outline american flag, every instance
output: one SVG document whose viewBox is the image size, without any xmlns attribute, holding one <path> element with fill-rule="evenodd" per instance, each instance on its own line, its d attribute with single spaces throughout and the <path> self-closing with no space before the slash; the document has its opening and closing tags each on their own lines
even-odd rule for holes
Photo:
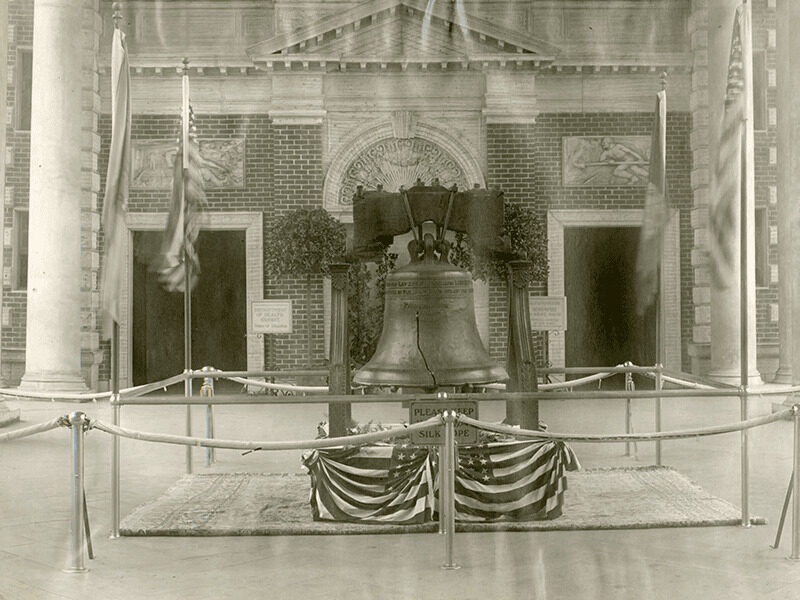
<svg viewBox="0 0 800 600">
<path fill-rule="evenodd" d="M 418 524 L 434 519 L 438 513 L 438 449 L 405 444 L 401 445 L 379 445 L 311 451 L 302 460 L 312 479 L 310 502 L 314 519 L 366 523 Z M 569 447 L 561 442 L 496 442 L 458 449 L 455 497 L 457 521 L 529 520 L 554 518 L 560 515 L 566 483 L 565 471 L 579 468 L 577 460 Z"/>
<path fill-rule="evenodd" d="M 200 265 L 196 247 L 196 242 L 200 230 L 199 217 L 207 203 L 201 169 L 202 159 L 199 152 L 199 145 L 195 136 L 194 113 L 189 107 L 188 165 L 184 171 L 183 161 L 183 145 L 181 141 L 175 156 L 171 207 L 160 254 L 160 263 L 157 269 L 159 280 L 167 291 L 185 291 L 185 279 L 184 258 L 190 262 L 190 290 L 196 285 L 200 271 Z"/>
<path fill-rule="evenodd" d="M 539 520 L 551 519 L 561 515 L 564 492 L 567 486 L 565 471 L 580 468 L 577 459 L 571 449 L 562 442 L 496 442 L 463 448 L 459 448 L 455 492 L 456 519 L 460 521 Z"/>
<path fill-rule="evenodd" d="M 119 292 L 124 271 L 125 258 L 123 254 L 123 246 L 127 232 L 126 217 L 128 201 L 131 155 L 131 109 L 129 64 L 124 32 L 115 27 L 112 43 L 112 132 L 102 217 L 106 248 L 101 282 L 103 317 L 103 331 L 105 337 L 111 337 L 113 323 L 120 321 L 120 303 Z"/>
<path fill-rule="evenodd" d="M 747 24 L 745 6 L 739 5 L 735 13 L 727 77 L 727 83 L 720 134 L 719 149 L 715 171 L 716 191 L 716 202 L 710 209 L 710 251 L 712 259 L 712 271 L 716 283 L 722 287 L 726 287 L 733 274 L 734 259 L 731 241 L 735 237 L 739 222 L 738 208 L 744 199 L 743 186 L 745 182 L 744 171 L 745 147 L 744 143 L 746 110 L 743 45 Z"/>
<path fill-rule="evenodd" d="M 311 498 L 312 513 L 315 520 L 325 520 L 373 523 L 419 524 L 431 519 L 434 505 L 434 460 L 425 448 L 406 445 L 373 445 L 350 448 L 313 451 L 304 457 L 303 463 L 310 473 L 312 481 Z"/>
<path fill-rule="evenodd" d="M 643 224 L 641 230 L 636 268 L 638 289 L 637 294 L 637 313 L 642 316 L 658 296 L 661 258 L 663 241 L 663 232 L 669 217 L 669 210 L 666 191 L 666 92 L 663 90 L 657 93 L 654 125 L 651 142 L 648 176 L 648 183 L 645 200 Z"/>
</svg>

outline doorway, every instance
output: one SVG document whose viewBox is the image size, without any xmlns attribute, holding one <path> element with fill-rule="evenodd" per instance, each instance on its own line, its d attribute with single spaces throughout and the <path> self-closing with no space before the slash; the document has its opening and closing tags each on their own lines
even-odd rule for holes
<svg viewBox="0 0 800 600">
<path fill-rule="evenodd" d="M 636 314 L 636 277 L 635 273 L 640 233 L 640 227 L 571 227 L 564 230 L 564 269 L 569 325 L 565 335 L 566 367 L 612 366 L 628 361 L 641 365 L 651 365 L 655 363 L 656 337 L 656 316 L 655 303 L 642 318 Z M 624 381 L 621 375 L 608 380 L 615 387 L 621 387 Z M 637 385 L 642 382 L 637 377 Z"/>
<path fill-rule="evenodd" d="M 201 230 L 196 244 L 202 271 L 198 282 L 192 293 L 192 368 L 196 369 L 208 365 L 227 370 L 247 370 L 245 230 Z M 184 336 L 183 293 L 165 291 L 150 268 L 161 246 L 163 231 L 133 231 L 133 274 L 131 331 L 132 353 L 132 384 L 136 385 L 159 380 L 180 373 L 184 370 Z"/>
</svg>

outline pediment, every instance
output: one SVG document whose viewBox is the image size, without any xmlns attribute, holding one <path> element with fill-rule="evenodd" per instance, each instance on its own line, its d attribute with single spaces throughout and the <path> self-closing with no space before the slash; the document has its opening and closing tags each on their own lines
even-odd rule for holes
<svg viewBox="0 0 800 600">
<path fill-rule="evenodd" d="M 372 0 L 335 16 L 327 17 L 291 32 L 273 37 L 248 48 L 248 54 L 256 64 L 308 62 L 401 63 L 434 63 L 488 61 L 506 61 L 551 63 L 559 49 L 548 43 L 465 13 L 434 3 L 429 8 L 427 0 Z"/>
</svg>

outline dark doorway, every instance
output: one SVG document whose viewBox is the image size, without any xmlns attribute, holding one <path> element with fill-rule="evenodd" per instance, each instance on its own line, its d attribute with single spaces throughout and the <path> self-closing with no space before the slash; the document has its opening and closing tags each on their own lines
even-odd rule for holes
<svg viewBox="0 0 800 600">
<path fill-rule="evenodd" d="M 636 315 L 636 277 L 635 273 L 640 231 L 639 227 L 581 227 L 564 229 L 565 291 L 567 298 L 568 329 L 565 336 L 566 366 L 613 366 L 629 360 L 640 365 L 651 365 L 655 363 L 656 333 L 656 317 L 655 304 L 643 318 Z M 610 380 L 618 387 L 625 381 L 620 375 Z"/>
<path fill-rule="evenodd" d="M 246 308 L 245 231 L 214 231 L 202 230 L 199 235 L 197 245 L 202 273 L 192 293 L 192 367 L 196 369 L 208 365 L 221 369 L 246 370 Z M 134 246 L 132 338 L 133 353 L 132 370 L 134 385 L 155 381 L 180 373 L 184 370 L 184 299 L 182 293 L 165 291 L 150 268 L 160 248 L 162 232 L 134 231 Z"/>
</svg>

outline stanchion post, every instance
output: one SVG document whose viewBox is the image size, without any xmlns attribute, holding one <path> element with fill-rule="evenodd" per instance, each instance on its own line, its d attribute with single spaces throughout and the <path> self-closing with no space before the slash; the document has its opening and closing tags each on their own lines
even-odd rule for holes
<svg viewBox="0 0 800 600">
<path fill-rule="evenodd" d="M 460 568 L 454 561 L 453 555 L 454 551 L 455 517 L 455 445 L 454 424 L 457 416 L 454 411 L 448 410 L 444 412 L 445 428 L 445 444 L 443 449 L 447 457 L 447 470 L 444 477 L 447 482 L 444 500 L 446 507 L 445 546 L 445 562 L 441 569 L 451 570 Z"/>
<path fill-rule="evenodd" d="M 741 527 L 751 527 L 749 511 L 749 442 L 748 429 L 746 428 L 741 430 L 741 501 Z M 745 422 L 748 418 L 748 394 L 746 386 L 739 386 L 741 420 Z"/>
<path fill-rule="evenodd" d="M 84 430 L 86 419 L 84 412 L 79 411 L 70 414 L 68 418 L 72 432 L 73 470 L 71 484 L 71 500 L 72 506 L 70 524 L 70 552 L 69 565 L 63 569 L 68 573 L 81 573 L 87 571 L 84 560 L 85 545 L 84 514 Z"/>
<path fill-rule="evenodd" d="M 184 372 L 185 379 L 184 386 L 184 395 L 187 400 L 191 398 L 192 394 L 192 383 L 191 372 L 188 367 Z M 187 403 L 186 405 L 185 424 L 185 434 L 188 438 L 192 436 L 192 422 L 191 405 Z M 193 472 L 192 457 L 192 446 L 185 446 L 185 472 L 190 475 Z"/>
<path fill-rule="evenodd" d="M 625 412 L 625 433 L 628 434 L 632 433 L 631 404 L 631 399 L 626 397 Z M 630 392 L 633 386 L 632 375 L 630 372 L 625 372 L 625 390 Z M 625 456 L 631 456 L 631 450 L 630 442 L 625 441 Z M 630 363 L 626 363 L 626 367 L 630 365 Z"/>
<path fill-rule="evenodd" d="M 655 428 L 656 432 L 660 432 L 662 428 L 662 408 L 661 404 L 662 400 L 659 396 L 655 400 Z M 655 389 L 660 392 L 663 388 L 663 381 L 662 377 L 663 365 L 659 362 L 656 366 L 655 381 Z M 658 439 L 655 443 L 656 463 L 657 467 L 662 465 L 662 450 L 661 441 Z"/>
<path fill-rule="evenodd" d="M 112 441 L 112 459 L 111 512 L 111 531 L 110 538 L 115 539 L 120 537 L 119 529 L 120 529 L 120 437 L 114 434 Z M 114 426 L 119 427 L 120 423 L 120 412 L 121 408 L 119 404 L 120 398 L 119 392 L 112 395 L 112 422 Z"/>
<path fill-rule="evenodd" d="M 443 536 L 446 532 L 447 516 L 447 504 L 444 500 L 448 497 L 446 492 L 447 488 L 447 482 L 448 462 L 449 454 L 446 450 L 446 446 L 438 446 L 439 458 L 439 470 L 438 474 L 439 486 L 439 534 Z M 440 401 L 446 400 L 447 396 L 446 392 L 439 392 L 436 397 Z M 446 428 L 445 430 L 445 438 L 446 436 Z"/>
<path fill-rule="evenodd" d="M 206 407 L 206 438 L 214 438 L 214 426 L 213 405 L 209 403 Z M 213 377 L 205 377 L 201 386 L 200 393 L 201 397 L 213 398 L 214 394 L 214 381 Z M 206 449 L 206 466 L 210 466 L 215 460 L 215 449 L 210 447 Z M 208 366 L 204 366 L 201 371 L 209 372 L 214 368 Z"/>
<path fill-rule="evenodd" d="M 793 416 L 794 433 L 793 442 L 793 463 L 792 486 L 793 499 L 792 512 L 792 548 L 790 558 L 794 560 L 800 559 L 800 405 L 794 404 L 792 408 Z"/>
</svg>

